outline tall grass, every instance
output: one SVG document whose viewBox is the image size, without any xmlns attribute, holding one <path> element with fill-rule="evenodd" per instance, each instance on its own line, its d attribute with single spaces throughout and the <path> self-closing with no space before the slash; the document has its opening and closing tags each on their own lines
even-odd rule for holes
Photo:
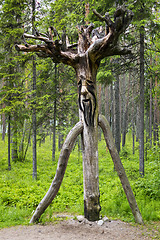
<svg viewBox="0 0 160 240">
<path fill-rule="evenodd" d="M 56 161 L 52 162 L 51 154 L 52 144 L 49 137 L 47 137 L 45 143 L 38 147 L 37 165 L 38 167 L 37 171 L 38 175 L 37 181 L 32 181 L 32 147 L 30 146 L 25 162 L 11 162 L 11 171 L 7 171 L 7 141 L 5 143 L 0 140 L 0 222 L 0 227 L 4 227 L 19 224 L 27 224 L 34 210 L 47 191 L 55 175 L 58 158 L 60 152 L 56 151 Z M 136 150 L 135 155 L 132 155 L 131 142 L 130 136 L 128 133 L 127 143 L 120 154 L 122 162 L 124 166 L 139 207 L 144 220 L 148 221 L 152 220 L 156 221 L 160 219 L 160 165 L 158 157 L 159 148 L 154 148 L 154 154 L 152 154 L 153 150 L 149 150 L 148 154 L 148 158 L 145 162 L 145 175 L 142 179 L 139 174 L 139 170 L 138 143 L 136 146 Z M 103 139 L 99 143 L 99 176 L 100 188 L 101 214 L 110 217 L 112 220 L 118 218 L 127 221 L 134 221 L 130 208 L 119 179 L 114 169 L 113 163 L 109 153 L 106 149 L 106 145 Z M 41 218 L 41 222 L 52 221 L 54 213 L 60 213 L 64 212 L 74 214 L 83 214 L 83 177 L 82 158 L 81 154 L 79 155 L 77 146 L 76 145 L 71 154 L 63 181 L 59 192 L 56 197 Z"/>
</svg>

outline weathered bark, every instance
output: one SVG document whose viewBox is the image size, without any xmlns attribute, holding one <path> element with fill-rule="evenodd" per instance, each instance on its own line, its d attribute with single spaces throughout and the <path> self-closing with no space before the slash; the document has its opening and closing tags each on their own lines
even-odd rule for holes
<svg viewBox="0 0 160 240">
<path fill-rule="evenodd" d="M 100 115 L 99 118 L 99 124 L 103 131 L 105 140 L 110 153 L 116 170 L 120 179 L 125 193 L 136 222 L 140 224 L 143 224 L 143 220 L 141 215 L 137 204 L 133 193 L 129 182 L 127 177 L 123 166 L 115 145 L 114 142 L 114 141 L 110 128 L 109 124 L 107 120 L 104 116 Z"/>
<path fill-rule="evenodd" d="M 45 210 L 51 203 L 57 194 L 64 176 L 68 161 L 69 157 L 76 139 L 78 135 L 82 133 L 83 129 L 83 124 L 82 122 L 78 122 L 72 129 L 67 136 L 62 148 L 61 152 L 59 157 L 58 164 L 55 176 L 49 189 L 45 196 L 39 204 L 32 217 L 30 221 L 30 223 L 33 223 L 37 221 Z"/>
<path fill-rule="evenodd" d="M 100 206 L 99 199 L 100 195 L 99 190 L 99 180 L 98 157 L 98 107 L 97 100 L 96 83 L 97 65 L 91 61 L 88 55 L 83 55 L 78 64 L 76 70 L 77 79 L 78 83 L 79 95 L 80 120 L 84 123 L 84 127 L 82 137 L 82 143 L 83 165 L 84 201 L 84 213 L 85 217 L 89 220 L 94 221 L 99 219 Z"/>
<path fill-rule="evenodd" d="M 99 114 L 102 114 L 102 98 L 101 100 L 102 92 L 102 86 L 103 85 L 99 84 L 98 89 L 98 110 Z M 98 129 L 98 140 L 101 141 L 101 129 Z"/>
</svg>

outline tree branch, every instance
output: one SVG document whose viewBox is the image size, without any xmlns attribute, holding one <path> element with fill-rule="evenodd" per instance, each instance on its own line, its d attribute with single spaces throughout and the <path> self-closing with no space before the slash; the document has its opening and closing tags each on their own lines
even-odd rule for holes
<svg viewBox="0 0 160 240">
<path fill-rule="evenodd" d="M 54 43 L 54 41 L 49 39 L 46 37 L 40 36 L 42 35 L 37 36 L 24 33 L 23 35 L 26 39 L 27 38 L 38 40 L 43 41 L 47 43 Z"/>
<path fill-rule="evenodd" d="M 109 29 L 109 31 L 105 37 L 96 40 L 87 50 L 89 55 L 91 59 L 95 61 L 95 62 L 104 58 L 105 57 L 115 55 L 123 55 L 131 53 L 130 49 L 125 49 L 127 48 L 121 49 L 118 45 L 118 39 L 120 34 L 126 30 L 126 29 L 129 25 L 133 16 L 132 12 L 128 10 L 126 10 L 124 6 L 121 7 L 117 8 L 117 9 L 114 15 L 114 20 L 115 22 L 112 21 L 108 13 L 106 13 L 104 18 L 102 15 L 101 15 L 95 10 L 93 10 L 94 14 L 102 21 L 105 21 Z"/>
<path fill-rule="evenodd" d="M 39 218 L 45 210 L 50 204 L 53 200 L 57 194 L 64 176 L 70 154 L 74 145 L 74 143 L 78 135 L 82 133 L 83 129 L 83 124 L 82 122 L 78 122 L 71 130 L 67 136 L 62 148 L 61 152 L 59 157 L 58 164 L 55 176 L 48 191 L 44 197 L 39 204 L 32 217 L 30 221 L 30 223 L 33 223 L 39 219 Z"/>
<path fill-rule="evenodd" d="M 116 170 L 120 179 L 123 188 L 129 203 L 131 209 L 134 216 L 136 222 L 140 224 L 144 224 L 143 221 L 142 217 L 135 199 L 134 195 L 127 177 L 125 171 L 118 153 L 115 145 L 114 141 L 109 124 L 107 120 L 103 115 L 99 115 L 99 121 L 98 123 L 99 125 L 102 129 L 106 143 L 110 153 Z"/>
<path fill-rule="evenodd" d="M 21 45 L 16 45 L 16 49 L 19 51 L 30 52 L 36 52 L 37 55 L 41 57 L 51 57 L 54 62 L 60 62 L 75 67 L 79 54 L 89 54 L 89 56 L 94 62 L 99 61 L 105 57 L 115 55 L 122 55 L 130 53 L 130 49 L 123 49 L 119 48 L 117 43 L 120 34 L 125 31 L 128 26 L 129 25 L 133 15 L 131 11 L 127 10 L 123 6 L 116 9 L 114 16 L 114 23 L 107 12 L 104 17 L 95 10 L 93 10 L 94 13 L 100 20 L 105 22 L 109 31 L 106 31 L 106 36 L 104 36 L 103 31 L 101 27 L 93 30 L 94 26 L 95 25 L 91 24 L 87 27 L 82 25 L 78 30 L 79 38 L 78 44 L 69 45 L 66 35 L 64 31 L 64 36 L 62 36 L 62 40 L 53 40 L 53 37 L 56 36 L 60 37 L 54 27 L 49 27 L 49 35 L 44 35 L 35 30 L 35 35 L 32 35 L 24 33 L 23 37 L 24 39 L 25 46 Z M 44 44 L 31 45 L 26 42 L 25 38 L 33 39 L 44 42 Z M 89 36 L 92 34 L 92 38 Z M 52 33 L 53 30 L 54 36 Z"/>
<path fill-rule="evenodd" d="M 109 28 L 111 28 L 113 31 L 114 27 L 114 24 L 110 18 L 109 13 L 106 13 L 104 18 L 102 15 L 100 15 L 94 8 L 93 12 L 101 21 L 105 21 Z"/>
<path fill-rule="evenodd" d="M 52 57 L 52 52 L 44 45 L 27 45 L 29 46 L 21 45 L 15 45 L 15 49 L 18 51 L 27 52 L 31 52 L 42 53 L 40 54 L 44 57 Z"/>
<path fill-rule="evenodd" d="M 71 50 L 69 51 L 62 51 L 62 43 L 58 40 L 53 41 L 46 37 L 44 37 L 40 35 L 37 36 L 24 33 L 26 34 L 23 35 L 24 39 L 27 38 L 38 40 L 43 41 L 47 44 L 44 44 L 30 45 L 25 41 L 25 45 L 15 45 L 15 47 L 17 51 L 28 52 L 35 52 L 39 57 L 43 57 L 45 58 L 50 56 L 54 63 L 55 62 L 59 63 L 62 62 L 65 64 L 73 66 L 74 64 L 72 63 L 76 60 L 77 54 Z M 71 48 L 75 46 L 76 45 L 73 45 L 69 47 Z"/>
</svg>

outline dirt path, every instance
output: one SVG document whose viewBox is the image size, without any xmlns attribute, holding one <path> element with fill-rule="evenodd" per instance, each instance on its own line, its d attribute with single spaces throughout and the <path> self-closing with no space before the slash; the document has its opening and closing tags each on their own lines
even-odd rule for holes
<svg viewBox="0 0 160 240">
<path fill-rule="evenodd" d="M 49 224 L 45 225 L 40 225 L 40 224 L 29 226 L 19 226 L 2 229 L 0 231 L 0 240 L 52 240 L 50 239 L 59 240 L 140 240 L 144 240 L 159 239 L 155 232 L 146 230 L 146 227 L 132 226 L 131 224 L 119 221 L 110 221 L 104 222 L 102 226 L 100 226 L 96 223 L 86 222 L 84 221 L 80 222 L 77 220 L 69 219 L 71 220 L 66 220 L 56 223 Z"/>
</svg>

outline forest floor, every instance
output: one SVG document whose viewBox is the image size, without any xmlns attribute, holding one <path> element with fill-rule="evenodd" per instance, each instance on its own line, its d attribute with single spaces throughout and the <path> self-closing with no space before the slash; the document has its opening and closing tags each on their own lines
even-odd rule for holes
<svg viewBox="0 0 160 240">
<path fill-rule="evenodd" d="M 102 226 L 99 225 L 95 222 L 90 222 L 84 220 L 80 222 L 74 218 L 71 218 L 66 220 L 59 220 L 55 222 L 44 224 L 39 224 L 28 226 L 18 226 L 6 228 L 0 230 L 0 240 L 21 240 L 25 239 L 30 240 L 48 240 L 52 239 L 57 240 L 143 240 L 160 239 L 160 221 L 153 224 L 148 224 L 144 226 L 135 225 L 117 220 L 110 221 L 104 222 Z"/>
</svg>

